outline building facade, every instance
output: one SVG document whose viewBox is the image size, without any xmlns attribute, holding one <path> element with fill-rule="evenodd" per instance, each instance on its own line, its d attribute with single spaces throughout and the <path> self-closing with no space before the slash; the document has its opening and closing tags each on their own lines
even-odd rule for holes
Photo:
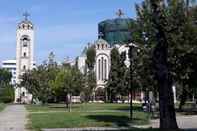
<svg viewBox="0 0 197 131">
<path fill-rule="evenodd" d="M 4 60 L 6 61 L 2 61 L 2 68 L 8 70 L 12 75 L 11 84 L 14 85 L 16 84 L 16 60 Z"/>
<path fill-rule="evenodd" d="M 78 66 L 79 70 L 83 73 L 87 71 L 86 66 L 86 53 L 85 53 L 90 46 L 95 48 L 96 53 L 95 64 L 96 81 L 97 85 L 96 88 L 94 91 L 95 94 L 98 91 L 102 91 L 99 89 L 104 89 L 106 86 L 108 78 L 109 80 L 109 76 L 111 65 L 111 51 L 113 48 L 117 48 L 120 54 L 124 52 L 126 53 L 126 59 L 124 62 L 127 68 L 128 67 L 129 69 L 130 63 L 128 54 L 129 50 L 129 47 L 125 44 L 118 44 L 111 46 L 108 43 L 108 42 L 101 38 L 100 38 L 90 45 L 88 44 L 87 48 L 86 46 L 82 54 L 78 59 Z M 134 101 L 139 102 L 139 101 L 143 101 L 144 97 L 144 93 L 141 91 L 137 92 L 134 92 L 133 97 L 134 95 Z M 96 96 L 97 98 L 97 95 Z"/>
<path fill-rule="evenodd" d="M 32 23 L 26 17 L 25 20 L 24 20 L 18 24 L 16 35 L 16 82 L 18 85 L 21 81 L 20 77 L 24 72 L 28 70 L 32 70 L 34 68 L 34 64 L 33 60 L 34 56 L 34 27 Z M 31 100 L 32 95 L 28 93 L 26 89 L 22 87 L 23 88 L 16 88 L 15 95 L 15 102 L 29 103 Z"/>
<path fill-rule="evenodd" d="M 96 62 L 95 66 L 96 78 L 97 84 L 97 88 L 105 88 L 105 85 L 108 79 L 109 75 L 110 68 L 111 62 L 110 54 L 111 50 L 111 49 L 108 43 L 104 40 L 100 38 L 99 38 L 94 44 L 96 52 L 96 56 L 95 60 Z"/>
</svg>

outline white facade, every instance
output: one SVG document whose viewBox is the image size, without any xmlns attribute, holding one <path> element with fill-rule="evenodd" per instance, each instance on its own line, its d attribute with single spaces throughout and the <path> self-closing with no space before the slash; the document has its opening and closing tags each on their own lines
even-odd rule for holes
<svg viewBox="0 0 197 131">
<path fill-rule="evenodd" d="M 129 48 L 125 45 L 118 45 L 118 44 L 111 48 L 107 42 L 108 41 L 106 41 L 102 39 L 97 39 L 99 40 L 95 41 L 93 45 L 94 45 L 96 52 L 96 57 L 95 70 L 96 74 L 97 88 L 104 88 L 107 81 L 109 77 L 110 68 L 111 64 L 111 60 L 110 56 L 112 48 L 117 48 L 120 54 L 124 52 L 126 52 L 126 57 L 125 64 L 128 68 L 130 64 L 128 54 Z M 87 47 L 86 47 L 83 52 L 81 56 L 79 57 L 78 58 L 78 66 L 79 70 L 83 73 L 85 73 L 86 69 L 86 62 L 85 64 L 86 59 L 86 55 Z"/>
<path fill-rule="evenodd" d="M 79 69 L 81 73 L 85 74 L 86 70 L 86 63 L 85 65 L 86 60 L 86 56 L 81 56 L 79 57 L 78 58 L 78 69 Z"/>
<path fill-rule="evenodd" d="M 90 45 L 94 46 L 96 51 L 96 58 L 95 69 L 97 85 L 97 88 L 104 88 L 107 81 L 109 77 L 109 73 L 110 69 L 111 61 L 110 55 L 111 49 L 109 45 L 106 41 L 102 39 L 99 39 L 92 44 L 88 44 L 88 47 L 86 47 L 83 52 L 81 56 L 78 57 L 78 67 L 80 71 L 84 74 L 87 71 L 86 66 L 86 61 L 85 63 L 87 56 L 86 58 L 86 54 L 87 48 L 91 47 L 90 46 Z"/>
<path fill-rule="evenodd" d="M 92 44 L 94 45 L 96 52 L 96 57 L 95 70 L 96 74 L 97 88 L 104 88 L 107 81 L 109 77 L 110 68 L 111 64 L 111 60 L 110 56 L 112 48 L 111 48 L 107 42 L 107 41 L 104 40 L 100 38 Z M 83 73 L 85 73 L 86 69 L 86 62 L 85 64 L 86 59 L 86 55 L 87 47 L 86 47 L 83 52 L 81 56 L 78 57 L 78 66 L 79 70 Z M 125 64 L 128 68 L 130 64 L 128 54 L 129 48 L 125 45 L 118 45 L 118 44 L 114 46 L 116 48 L 117 48 L 120 54 L 124 52 L 126 52 L 126 57 Z"/>
<path fill-rule="evenodd" d="M 20 81 L 20 77 L 25 71 L 29 70 L 32 70 L 34 65 L 33 59 L 34 53 L 34 35 L 33 24 L 29 21 L 26 18 L 25 20 L 20 23 L 19 23 L 16 34 L 16 71 L 16 83 L 18 83 L 19 84 L 21 80 Z M 22 102 L 27 103 L 31 100 L 31 95 L 27 92 L 25 88 L 16 88 L 15 95 L 15 102 L 17 102 L 21 100 Z"/>
<path fill-rule="evenodd" d="M 16 60 L 5 60 L 7 61 L 2 61 L 2 68 L 7 70 L 12 73 L 12 75 L 11 84 L 14 85 L 16 84 Z"/>
<path fill-rule="evenodd" d="M 110 55 L 111 49 L 109 46 L 109 45 L 106 41 L 102 39 L 98 39 L 94 44 L 95 45 L 96 53 L 96 59 L 95 70 L 96 74 L 97 88 L 104 88 L 107 81 L 109 77 L 109 73 L 110 69 L 111 61 Z"/>
</svg>

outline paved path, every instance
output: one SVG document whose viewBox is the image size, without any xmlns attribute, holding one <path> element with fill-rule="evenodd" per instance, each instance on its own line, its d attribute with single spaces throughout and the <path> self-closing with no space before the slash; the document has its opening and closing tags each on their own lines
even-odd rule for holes
<svg viewBox="0 0 197 131">
<path fill-rule="evenodd" d="M 27 124 L 27 112 L 24 106 L 25 105 L 9 105 L 1 112 L 0 113 L 0 131 L 28 131 L 25 128 L 26 122 Z"/>
<path fill-rule="evenodd" d="M 179 128 L 184 129 L 188 131 L 197 131 L 197 116 L 177 116 L 177 123 L 179 127 Z M 159 126 L 159 120 L 152 120 L 152 127 L 154 128 L 158 128 Z"/>
</svg>

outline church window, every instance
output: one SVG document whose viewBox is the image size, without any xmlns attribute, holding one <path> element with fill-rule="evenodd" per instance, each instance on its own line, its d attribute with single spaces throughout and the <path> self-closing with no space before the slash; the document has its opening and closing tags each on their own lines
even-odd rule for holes
<svg viewBox="0 0 197 131">
<path fill-rule="evenodd" d="M 104 60 L 102 56 L 101 61 L 101 80 L 104 80 Z"/>
<path fill-rule="evenodd" d="M 104 49 L 104 44 L 102 44 L 102 49 Z"/>
<path fill-rule="evenodd" d="M 107 78 L 107 60 L 105 58 L 104 63 L 104 70 L 105 68 L 104 77 L 105 81 Z"/>
<path fill-rule="evenodd" d="M 98 68 L 98 75 L 100 81 L 101 79 L 101 60 L 99 58 L 98 65 L 99 65 Z"/>
<path fill-rule="evenodd" d="M 25 92 L 22 92 L 22 96 L 24 97 L 25 96 Z"/>
<path fill-rule="evenodd" d="M 27 47 L 27 41 L 24 41 L 23 43 L 23 47 Z"/>
<path fill-rule="evenodd" d="M 23 55 L 25 58 L 27 56 L 25 51 Z"/>
<path fill-rule="evenodd" d="M 26 66 L 24 64 L 23 69 L 24 70 L 26 70 Z"/>
<path fill-rule="evenodd" d="M 23 36 L 21 40 L 22 40 L 22 44 L 24 44 L 21 46 L 26 47 L 28 46 L 28 40 L 29 42 L 28 36 Z"/>
</svg>

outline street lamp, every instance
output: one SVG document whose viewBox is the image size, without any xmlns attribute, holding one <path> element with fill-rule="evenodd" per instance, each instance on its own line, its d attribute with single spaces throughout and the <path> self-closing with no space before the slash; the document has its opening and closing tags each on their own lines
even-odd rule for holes
<svg viewBox="0 0 197 131">
<path fill-rule="evenodd" d="M 137 48 L 139 47 L 135 44 L 131 43 L 126 45 L 128 46 L 126 47 L 130 47 L 129 48 L 128 54 L 130 63 L 129 68 L 130 79 L 129 80 L 129 86 L 130 100 L 130 118 L 132 121 L 133 115 L 133 110 L 132 99 L 133 93 L 132 95 L 133 91 L 132 89 L 133 87 L 132 83 L 133 85 L 133 53 L 132 55 L 133 51 L 133 48 Z"/>
<path fill-rule="evenodd" d="M 151 105 L 150 104 L 149 91 L 149 90 L 146 86 L 145 93 L 145 105 L 148 112 L 152 111 L 151 110 L 151 106 L 150 108 Z M 147 45 L 148 38 L 146 32 L 142 32 L 142 36 L 144 40 L 144 44 Z"/>
</svg>

